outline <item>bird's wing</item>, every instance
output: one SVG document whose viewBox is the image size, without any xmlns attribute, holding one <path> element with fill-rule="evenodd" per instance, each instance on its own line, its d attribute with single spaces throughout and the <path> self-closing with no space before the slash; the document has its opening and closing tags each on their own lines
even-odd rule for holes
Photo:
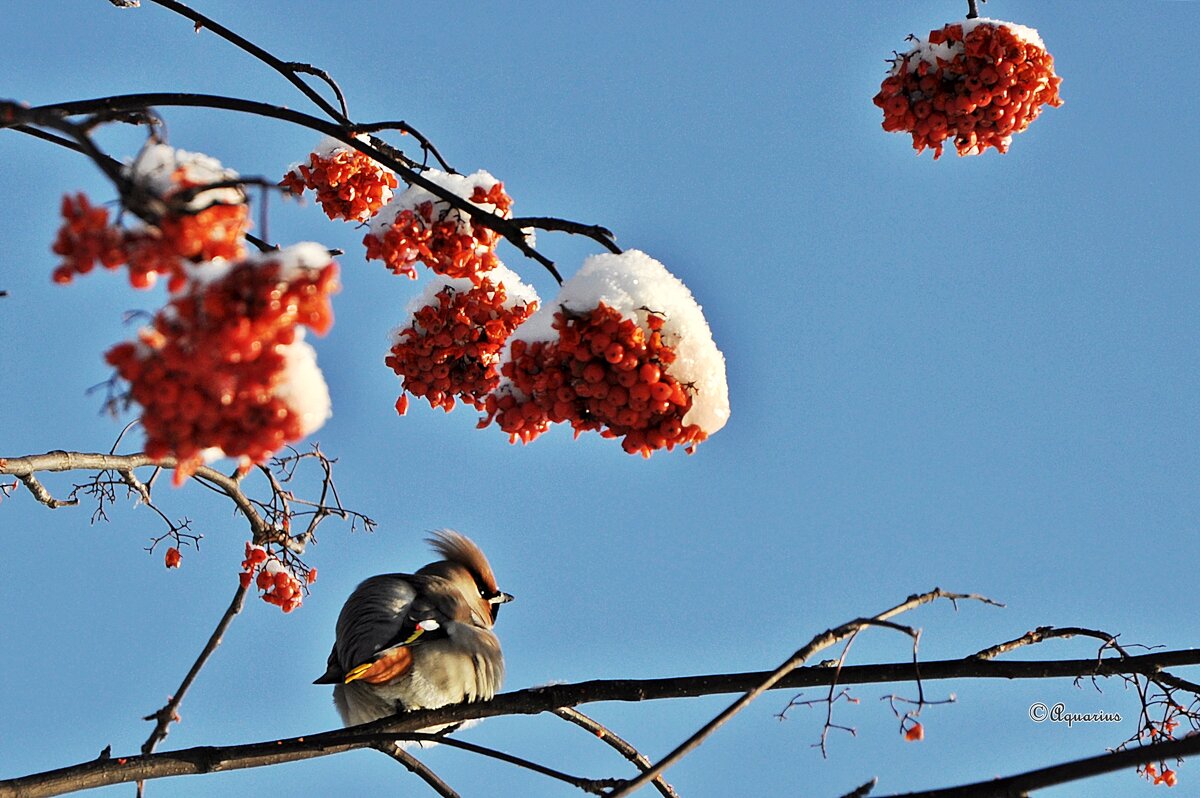
<svg viewBox="0 0 1200 798">
<path fill-rule="evenodd" d="M 359 585 L 347 600 L 337 622 L 337 639 L 329 657 L 327 672 L 314 683 L 342 683 L 362 678 L 373 683 L 385 682 L 405 674 L 412 662 L 410 646 L 443 636 L 446 617 L 425 595 L 429 577 L 400 574 L 388 574 L 370 578 Z"/>
</svg>

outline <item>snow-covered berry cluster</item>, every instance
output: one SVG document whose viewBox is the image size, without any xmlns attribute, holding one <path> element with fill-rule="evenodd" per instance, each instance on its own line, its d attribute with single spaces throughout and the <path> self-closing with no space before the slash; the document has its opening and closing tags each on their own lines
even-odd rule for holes
<svg viewBox="0 0 1200 798">
<path fill-rule="evenodd" d="M 85 195 L 64 196 L 61 211 L 63 222 L 51 250 L 64 259 L 52 274 L 56 283 L 70 283 L 75 276 L 90 273 L 97 263 L 111 271 L 128 264 L 130 284 L 141 290 L 153 286 L 159 276 L 167 276 L 171 293 L 186 288 L 188 268 L 203 262 L 240 259 L 245 253 L 245 236 L 250 226 L 244 192 L 230 185 L 238 176 L 207 156 L 174 149 L 159 143 L 144 148 L 137 158 L 123 169 L 143 214 L 154 219 L 154 224 L 142 224 L 130 229 L 109 224 L 107 210 L 91 205 Z"/>
<path fill-rule="evenodd" d="M 392 200 L 371 220 L 369 233 L 364 238 L 367 258 L 381 260 L 394 273 L 416 279 L 413 263 L 423 262 L 436 273 L 455 278 L 481 279 L 480 275 L 500 265 L 494 251 L 499 237 L 497 233 L 473 222 L 469 216 L 420 186 L 413 185 Z M 468 176 L 447 173 L 432 169 L 422 173 L 424 178 L 484 210 L 506 218 L 511 216 L 512 199 L 503 191 L 503 185 L 487 172 L 482 170 Z"/>
<path fill-rule="evenodd" d="M 494 422 L 515 441 L 528 442 L 546 430 L 550 423 L 568 422 L 577 433 L 596 429 L 604 437 L 621 438 L 624 450 L 648 457 L 653 451 L 683 446 L 689 451 L 724 424 L 729 412 L 723 358 L 691 293 L 657 261 L 634 249 L 621 255 L 600 255 L 589 258 L 576 276 L 563 285 L 556 302 L 534 316 L 510 341 L 501 384 L 485 401 L 486 416 L 481 425 Z"/>
<path fill-rule="evenodd" d="M 1012 23 L 983 19 L 969 19 L 931 31 L 927 40 L 916 39 L 910 51 L 898 55 L 873 102 L 884 111 L 883 130 L 910 133 L 917 153 L 932 147 L 935 159 L 941 156 L 945 139 L 951 139 L 959 155 L 981 154 L 990 147 L 1005 153 L 1013 135 L 1026 129 L 1044 105 L 1061 106 L 1058 90 L 1061 80 L 1054 72 L 1053 60 L 1035 30 Z"/>
<path fill-rule="evenodd" d="M 261 546 L 247 542 L 245 548 L 245 558 L 242 562 L 242 570 L 238 577 L 243 587 L 248 588 L 252 584 L 262 592 L 260 596 L 265 602 L 279 606 L 284 613 L 289 613 L 301 605 L 306 587 L 316 581 L 317 573 L 316 568 L 310 568 L 303 572 L 303 582 L 291 568 Z"/>
<path fill-rule="evenodd" d="M 393 334 L 393 344 L 384 362 L 402 379 L 402 391 L 426 399 L 431 406 L 450 411 L 458 400 L 482 410 L 486 396 L 499 384 L 498 368 L 502 350 L 511 333 L 538 308 L 537 294 L 506 267 L 499 265 L 481 276 L 478 285 L 465 278 L 436 278 L 430 282 L 424 293 L 410 304 L 411 321 Z M 407 397 L 402 393 L 395 406 L 402 416 L 407 410 Z"/>
<path fill-rule="evenodd" d="M 302 325 L 322 334 L 333 321 L 328 299 L 337 288 L 337 269 L 324 248 L 314 244 L 303 244 L 224 266 L 224 274 L 216 277 L 212 263 L 205 268 L 205 280 L 193 280 L 189 292 L 177 296 L 154 317 L 153 326 L 141 330 L 136 341 L 125 342 L 110 349 L 105 358 L 130 385 L 130 397 L 141 406 L 147 454 L 156 459 L 177 458 L 176 482 L 183 480 L 200 463 L 205 450 L 218 449 L 226 456 L 242 458 L 244 465 L 263 462 L 286 443 L 298 440 L 320 426 L 329 415 L 329 395 L 311 347 L 303 342 Z"/>
<path fill-rule="evenodd" d="M 330 219 L 365 222 L 373 216 L 391 199 L 398 182 L 394 173 L 364 154 L 331 137 L 327 137 L 311 153 L 307 164 L 296 164 L 284 177 L 281 184 L 298 196 L 306 189 L 314 191 L 318 203 Z"/>
</svg>

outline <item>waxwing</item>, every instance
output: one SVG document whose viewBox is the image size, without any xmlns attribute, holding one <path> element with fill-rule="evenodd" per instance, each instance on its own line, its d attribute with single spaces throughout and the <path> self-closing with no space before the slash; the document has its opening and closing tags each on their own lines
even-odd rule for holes
<svg viewBox="0 0 1200 798">
<path fill-rule="evenodd" d="M 426 565 L 413 574 L 386 574 L 368 578 L 355 589 L 341 610 L 336 627 L 336 637 L 325 674 L 315 680 L 315 684 L 334 684 L 334 702 L 345 725 L 356 725 L 404 711 L 490 699 L 499 688 L 505 672 L 500 644 L 492 629 L 500 606 L 513 598 L 498 589 L 491 566 L 475 542 L 456 532 L 444 529 L 427 540 L 444 559 Z"/>
</svg>

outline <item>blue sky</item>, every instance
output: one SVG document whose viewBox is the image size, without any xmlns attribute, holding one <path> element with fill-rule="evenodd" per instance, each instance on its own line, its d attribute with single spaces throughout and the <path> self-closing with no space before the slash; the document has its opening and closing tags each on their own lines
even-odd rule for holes
<svg viewBox="0 0 1200 798">
<path fill-rule="evenodd" d="M 1066 105 L 1045 112 L 1004 156 L 916 158 L 906 138 L 883 133 L 872 97 L 903 38 L 963 17 L 966 3 L 778 3 L 745 12 L 725 3 L 479 4 L 448 20 L 409 5 L 346 0 L 336 5 L 198 0 L 197 7 L 284 58 L 315 62 L 340 80 L 356 120 L 403 118 L 429 136 L 460 172 L 485 168 L 504 181 L 519 214 L 560 216 L 610 227 L 621 245 L 650 252 L 692 288 L 728 361 L 732 419 L 694 454 L 632 459 L 610 442 L 559 430 L 521 448 L 494 429 L 476 430 L 474 412 L 393 411 L 398 382 L 382 362 L 388 335 L 417 286 L 361 259 L 361 230 L 327 221 L 317 207 L 271 202 L 269 238 L 282 243 L 310 240 L 345 249 L 334 330 L 315 344 L 333 396 L 334 416 L 316 437 L 333 457 L 344 502 L 380 521 L 371 535 L 327 523 L 309 559 L 322 576 L 302 609 L 288 616 L 253 600 L 193 690 L 165 748 L 231 743 L 310 733 L 337 724 L 327 690 L 309 683 L 322 672 L 340 602 L 363 577 L 423 565 L 427 531 L 452 526 L 480 541 L 514 602 L 499 619 L 512 689 L 553 681 L 771 669 L 817 632 L 934 586 L 986 593 L 1009 607 L 930 607 L 913 614 L 926 658 L 963 656 L 1042 624 L 1100 627 L 1128 642 L 1191 648 L 1199 631 L 1185 588 L 1197 556 L 1200 364 L 1194 331 L 1200 284 L 1195 267 L 1194 43 L 1200 33 L 1200 5 L 1175 2 L 1068 4 L 991 0 L 987 15 L 1037 27 L 1055 58 Z M 176 572 L 142 549 L 158 527 L 148 511 L 114 507 L 110 523 L 90 525 L 87 508 L 48 511 L 22 493 L 0 503 L 0 605 L 6 609 L 0 667 L 0 778 L 136 749 L 150 730 L 139 718 L 157 708 L 180 680 L 234 591 L 246 528 L 196 488 L 161 489 L 158 500 L 206 536 Z M 879 794 L 954 784 L 1098 753 L 1135 733 L 1133 699 L 1113 682 L 1100 694 L 1065 683 L 985 684 L 932 684 L 959 702 L 925 710 L 926 741 L 904 744 L 878 688 L 854 688 L 862 704 L 839 707 L 836 719 L 859 733 L 832 737 L 828 760 L 818 754 L 819 712 L 772 718 L 790 695 L 768 694 L 669 774 L 684 796 L 838 794 L 879 775 Z M 122 312 L 161 306 L 162 294 L 133 292 L 118 276 L 100 273 L 64 289 L 49 282 L 58 200 L 68 190 L 113 198 L 97 170 L 73 154 L 9 132 L 0 136 L 3 183 L 0 332 L 5 415 L 0 456 L 64 449 L 107 452 L 120 429 L 85 390 L 108 376 L 100 353 L 131 334 Z M 308 110 L 304 99 L 275 73 L 158 7 L 120 12 L 101 0 L 46 0 L 7 8 L 3 96 L 35 103 L 159 89 L 237 95 Z M 424 788 L 392 762 L 370 751 L 299 764 L 150 785 L 152 796 L 284 788 L 297 797 Z M 164 109 L 172 145 L 207 152 L 243 174 L 277 176 L 319 137 L 275 122 L 216 111 Z M 595 777 L 620 769 L 612 753 L 555 718 L 491 720 L 469 738 Z M 727 698 L 591 708 L 652 757 L 663 754 L 728 702 Z M 433 750 L 426 761 L 463 794 L 564 795 L 569 789 L 450 750 Z M 1028 705 L 1061 700 L 1073 711 L 1120 711 L 1126 722 L 1085 728 L 1030 723 Z M 1129 772 L 1045 792 L 1046 796 L 1137 795 L 1152 789 Z M 907 641 L 880 630 L 855 643 L 855 663 L 905 659 Z M 569 274 L 596 245 L 543 233 L 538 244 Z M 553 281 L 510 249 L 500 255 L 547 296 Z M 136 151 L 139 132 L 113 129 L 101 141 L 119 157 Z M 1089 657 L 1091 642 L 1060 642 L 1029 656 Z M 46 480 L 61 495 L 70 480 Z"/>
</svg>

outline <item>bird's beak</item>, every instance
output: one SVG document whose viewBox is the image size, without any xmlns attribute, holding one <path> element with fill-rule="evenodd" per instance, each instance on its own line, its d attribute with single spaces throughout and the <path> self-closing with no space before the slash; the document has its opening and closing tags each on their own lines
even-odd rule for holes
<svg viewBox="0 0 1200 798">
<path fill-rule="evenodd" d="M 488 599 L 488 603 L 492 605 L 497 605 L 511 602 L 514 598 L 512 595 L 505 592 L 499 592 Z"/>
</svg>

